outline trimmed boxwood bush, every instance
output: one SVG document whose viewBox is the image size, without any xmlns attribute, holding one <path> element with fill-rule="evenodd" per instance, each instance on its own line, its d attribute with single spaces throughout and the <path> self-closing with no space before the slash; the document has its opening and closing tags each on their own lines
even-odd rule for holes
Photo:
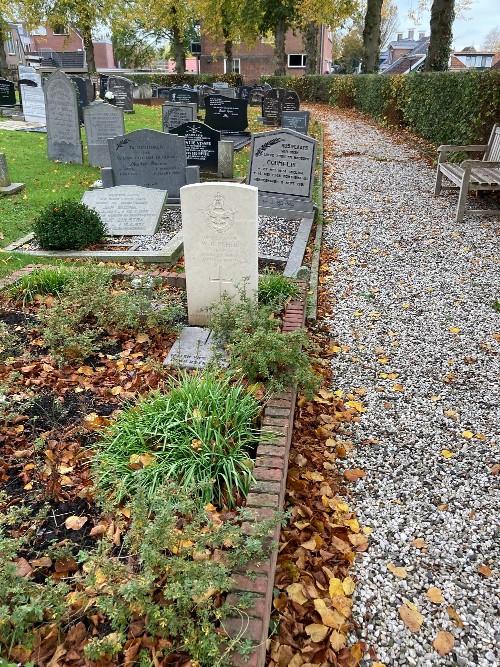
<svg viewBox="0 0 500 667">
<path fill-rule="evenodd" d="M 240 74 L 222 74 L 218 75 L 210 74 L 192 74 L 188 73 L 178 74 L 167 74 L 161 73 L 136 73 L 126 74 L 125 76 L 139 85 L 145 83 L 155 83 L 162 86 L 181 86 L 184 84 L 188 84 L 192 86 L 204 84 L 210 85 L 215 82 L 226 82 L 231 86 L 241 86 L 243 80 Z"/>
<path fill-rule="evenodd" d="M 52 203 L 42 210 L 33 223 L 35 238 L 43 249 L 52 250 L 80 249 L 97 242 L 105 235 L 106 229 L 99 215 L 86 205 L 76 200 L 68 200 L 70 199 Z"/>
</svg>

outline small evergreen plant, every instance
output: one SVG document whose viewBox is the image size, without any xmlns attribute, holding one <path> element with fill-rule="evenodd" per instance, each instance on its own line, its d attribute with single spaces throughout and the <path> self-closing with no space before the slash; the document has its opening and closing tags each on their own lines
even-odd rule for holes
<svg viewBox="0 0 500 667">
<path fill-rule="evenodd" d="M 34 222 L 34 232 L 35 238 L 42 248 L 52 250 L 74 249 L 78 250 L 101 240 L 106 231 L 105 225 L 97 213 L 84 204 L 70 199 L 58 202 L 54 202 L 44 208 Z"/>
</svg>

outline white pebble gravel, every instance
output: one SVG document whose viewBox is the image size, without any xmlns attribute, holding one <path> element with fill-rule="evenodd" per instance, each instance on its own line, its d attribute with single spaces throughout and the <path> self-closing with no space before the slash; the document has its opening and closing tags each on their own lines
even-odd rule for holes
<svg viewBox="0 0 500 667">
<path fill-rule="evenodd" d="M 333 363 L 334 389 L 367 391 L 361 398 L 366 409 L 358 424 L 348 425 L 344 437 L 356 445 L 344 462 L 346 468 L 360 467 L 368 473 L 354 485 L 352 502 L 361 525 L 372 527 L 369 550 L 356 561 L 354 575 L 358 581 L 353 612 L 358 637 L 374 648 L 378 660 L 389 666 L 416 665 L 420 667 L 498 667 L 500 651 L 498 567 L 500 552 L 498 537 L 499 502 L 498 479 L 491 471 L 498 458 L 500 403 L 500 315 L 491 305 L 500 298 L 499 222 L 496 218 L 466 215 L 463 224 L 453 221 L 457 195 L 433 196 L 434 171 L 410 145 L 396 143 L 386 131 L 332 111 L 328 130 L 334 143 L 334 191 L 324 202 L 333 221 L 325 226 L 324 245 L 339 250 L 338 261 L 332 264 L 331 292 L 336 300 L 330 326 L 333 339 L 350 348 L 336 355 Z M 425 619 L 419 632 L 412 633 L 403 623 L 398 611 L 405 598 L 414 603 Z M 431 645 L 439 631 L 449 631 L 455 639 L 453 650 L 443 657 Z M 441 589 L 445 601 L 433 604 L 425 594 L 431 585 Z M 407 568 L 408 577 L 400 580 L 387 570 L 388 563 Z M 476 569 L 485 564 L 494 574 L 484 578 Z M 462 628 L 448 614 L 451 606 L 463 621 Z M 411 545 L 417 537 L 426 541 L 424 550 Z M 443 449 L 454 454 L 449 458 L 443 457 Z M 374 663 L 366 656 L 363 665 Z"/>
</svg>

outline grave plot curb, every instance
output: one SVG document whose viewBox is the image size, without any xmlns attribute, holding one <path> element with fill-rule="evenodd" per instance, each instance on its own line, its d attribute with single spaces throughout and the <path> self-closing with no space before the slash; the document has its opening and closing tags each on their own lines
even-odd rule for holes
<svg viewBox="0 0 500 667">
<path fill-rule="evenodd" d="M 253 516 L 243 523 L 243 530 L 251 534 L 253 523 L 272 518 L 282 509 L 285 495 L 289 453 L 293 434 L 293 424 L 297 394 L 294 388 L 286 392 L 272 395 L 266 405 L 262 422 L 263 430 L 273 434 L 272 440 L 264 435 L 258 446 L 253 473 L 255 480 L 247 497 L 246 506 Z M 236 614 L 225 619 L 222 624 L 230 639 L 248 639 L 255 645 L 252 653 L 243 655 L 234 650 L 231 654 L 231 662 L 234 667 L 265 667 L 268 634 L 273 598 L 273 592 L 280 532 L 280 525 L 276 525 L 270 538 L 275 545 L 266 560 L 248 564 L 233 576 L 234 588 L 226 600 L 234 608 Z M 307 286 L 306 281 L 297 281 L 301 291 L 299 299 L 288 304 L 284 313 L 282 331 L 290 332 L 305 326 Z M 159 270 L 146 272 L 135 269 L 117 270 L 113 272 L 116 277 L 129 278 L 147 275 L 161 279 L 176 287 L 185 288 L 186 279 L 185 274 Z M 0 282 L 0 289 L 14 283 L 37 268 L 49 265 L 28 265 Z M 236 611 L 243 595 L 252 593 L 251 606 L 241 611 Z"/>
</svg>

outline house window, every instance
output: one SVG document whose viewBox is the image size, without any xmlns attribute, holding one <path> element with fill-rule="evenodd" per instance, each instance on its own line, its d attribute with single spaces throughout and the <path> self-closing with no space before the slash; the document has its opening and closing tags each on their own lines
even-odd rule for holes
<svg viewBox="0 0 500 667">
<path fill-rule="evenodd" d="M 241 65 L 240 58 L 233 58 L 232 60 L 231 67 L 230 67 L 227 59 L 224 59 L 224 72 L 225 74 L 232 73 L 240 74 L 241 72 Z"/>
<path fill-rule="evenodd" d="M 53 35 L 57 35 L 66 36 L 69 34 L 67 26 L 65 26 L 61 24 L 58 24 L 53 27 Z"/>
<path fill-rule="evenodd" d="M 8 38 L 6 41 L 7 51 L 9 55 L 15 55 L 15 51 L 14 42 L 12 38 Z"/>
<path fill-rule="evenodd" d="M 305 68 L 306 64 L 306 54 L 288 54 L 288 68 Z"/>
</svg>

